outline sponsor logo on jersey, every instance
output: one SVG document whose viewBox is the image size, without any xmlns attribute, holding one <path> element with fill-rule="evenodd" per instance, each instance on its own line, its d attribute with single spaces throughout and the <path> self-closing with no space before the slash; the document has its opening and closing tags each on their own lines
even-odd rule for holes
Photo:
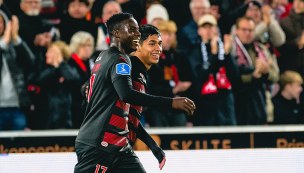
<svg viewBox="0 0 304 173">
<path fill-rule="evenodd" d="M 103 141 L 101 143 L 102 146 L 107 147 L 108 145 L 108 143 Z"/>
<path fill-rule="evenodd" d="M 117 74 L 126 75 L 130 75 L 130 66 L 128 64 L 124 63 L 119 63 L 121 64 L 117 64 L 116 67 L 116 72 Z"/>
</svg>

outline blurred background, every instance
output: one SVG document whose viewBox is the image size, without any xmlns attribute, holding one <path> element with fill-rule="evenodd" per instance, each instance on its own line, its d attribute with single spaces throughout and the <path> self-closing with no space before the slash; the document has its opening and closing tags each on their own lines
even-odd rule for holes
<svg viewBox="0 0 304 173">
<path fill-rule="evenodd" d="M 168 108 L 144 108 L 141 121 L 147 130 L 164 150 L 195 150 L 205 156 L 205 149 L 238 149 L 230 151 L 240 152 L 240 149 L 248 148 L 248 152 L 256 151 L 249 148 L 297 148 L 304 147 L 304 125 L 304 101 L 303 86 L 304 64 L 304 0 L 92 0 L 0 0 L 0 155 L 0 160 L 9 153 L 73 152 L 75 137 L 84 117 L 83 98 L 80 92 L 82 84 L 89 79 L 95 60 L 101 52 L 109 48 L 109 37 L 107 32 L 106 21 L 114 14 L 125 12 L 132 13 L 139 25 L 151 24 L 159 28 L 162 34 L 163 50 L 159 62 L 149 70 L 148 93 L 155 95 L 170 97 L 184 96 L 194 101 L 197 108 L 192 116 L 187 116 L 185 112 L 175 110 Z M 139 139 L 134 146 L 134 150 L 149 150 Z M 303 160 L 294 163 L 302 166 L 289 172 L 303 172 Z M 0 173 L 5 171 L 1 167 L 5 162 L 0 161 Z M 219 156 L 229 159 L 231 153 Z M 293 155 L 295 150 L 285 150 Z M 268 150 L 264 150 L 267 157 Z M 261 159 L 255 157 L 254 161 Z M 284 150 L 273 150 L 277 152 Z"/>
</svg>

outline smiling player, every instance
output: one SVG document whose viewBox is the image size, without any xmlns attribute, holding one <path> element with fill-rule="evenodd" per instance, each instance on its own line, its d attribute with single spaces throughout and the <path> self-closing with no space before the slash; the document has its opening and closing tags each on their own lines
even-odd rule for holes
<svg viewBox="0 0 304 173">
<path fill-rule="evenodd" d="M 195 107 L 194 103 L 190 100 L 184 97 L 176 98 L 175 99 L 148 95 L 133 89 L 132 83 L 131 72 L 132 66 L 129 58 L 127 55 L 134 51 L 138 48 L 140 36 L 137 23 L 130 13 L 119 13 L 111 17 L 107 22 L 108 31 L 111 41 L 110 48 L 100 54 L 95 63 L 90 81 L 90 89 L 88 95 L 88 103 L 83 124 L 76 139 L 75 149 L 78 157 L 78 162 L 75 167 L 75 172 L 101 172 L 106 173 L 110 172 L 139 173 L 145 172 L 143 167 L 138 158 L 133 151 L 127 139 L 129 133 L 128 124 L 129 104 L 140 106 L 166 106 L 184 110 L 189 114 L 193 114 Z"/>
</svg>

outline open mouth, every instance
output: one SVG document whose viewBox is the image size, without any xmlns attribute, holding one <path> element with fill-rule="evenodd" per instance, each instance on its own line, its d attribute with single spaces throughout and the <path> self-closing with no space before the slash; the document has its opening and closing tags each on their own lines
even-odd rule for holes
<svg viewBox="0 0 304 173">
<path fill-rule="evenodd" d="M 160 55 L 158 54 L 152 54 L 152 57 L 155 59 L 159 59 Z"/>
<path fill-rule="evenodd" d="M 137 46 L 139 44 L 139 40 L 133 40 L 133 41 Z"/>
</svg>

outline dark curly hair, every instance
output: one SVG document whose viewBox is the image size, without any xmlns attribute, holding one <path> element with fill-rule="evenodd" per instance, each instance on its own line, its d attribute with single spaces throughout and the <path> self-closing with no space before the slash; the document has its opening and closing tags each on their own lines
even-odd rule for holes
<svg viewBox="0 0 304 173">
<path fill-rule="evenodd" d="M 121 30 L 120 29 L 123 23 L 122 22 L 127 19 L 133 18 L 133 15 L 129 13 L 117 13 L 119 14 L 115 14 L 109 18 L 107 22 L 106 21 L 107 27 L 107 29 L 110 39 L 113 35 L 113 31 Z"/>
</svg>

